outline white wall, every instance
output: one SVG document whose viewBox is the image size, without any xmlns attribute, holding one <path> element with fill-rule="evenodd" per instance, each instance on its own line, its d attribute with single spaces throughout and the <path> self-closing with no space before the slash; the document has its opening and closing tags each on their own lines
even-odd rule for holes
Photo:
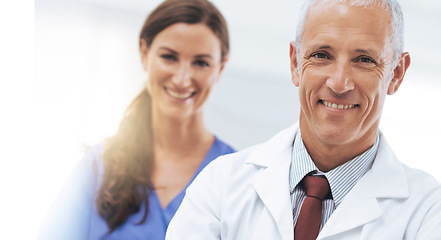
<svg viewBox="0 0 441 240">
<path fill-rule="evenodd" d="M 161 1 L 73 0 L 39 0 L 35 4 L 35 81 L 32 85 L 32 100 L 27 107 L 28 112 L 20 114 L 28 120 L 19 122 L 21 129 L 31 133 L 17 140 L 21 146 L 3 155 L 7 158 L 21 158 L 26 160 L 16 165 L 20 170 L 25 166 L 30 169 L 17 181 L 21 187 L 33 182 L 31 189 L 18 194 L 24 205 L 29 204 L 28 198 L 32 197 L 32 203 L 28 208 L 32 213 L 29 222 L 33 231 L 72 167 L 82 157 L 84 147 L 95 144 L 115 131 L 125 108 L 142 86 L 146 78 L 141 66 L 138 50 L 138 34 L 146 15 Z M 214 133 L 238 149 L 264 141 L 282 129 L 289 126 L 298 119 L 299 109 L 297 89 L 291 84 L 288 58 L 289 42 L 294 39 L 299 1 L 289 0 L 261 1 L 240 0 L 215 0 L 216 4 L 229 22 L 232 46 L 230 59 L 221 81 L 215 89 L 206 106 L 206 123 Z M 441 80 L 438 72 L 441 67 L 439 43 L 441 39 L 441 33 L 438 26 L 441 21 L 441 3 L 435 0 L 420 1 L 402 0 L 406 23 L 406 50 L 411 53 L 412 63 L 405 81 L 397 94 L 387 98 L 382 120 L 381 127 L 389 142 L 403 162 L 431 173 L 441 181 L 441 159 L 438 148 L 441 144 L 441 112 L 437 98 L 441 93 Z M 10 172 L 5 178 L 14 179 L 20 173 Z M 16 131 L 10 131 L 11 137 L 16 135 Z"/>
</svg>

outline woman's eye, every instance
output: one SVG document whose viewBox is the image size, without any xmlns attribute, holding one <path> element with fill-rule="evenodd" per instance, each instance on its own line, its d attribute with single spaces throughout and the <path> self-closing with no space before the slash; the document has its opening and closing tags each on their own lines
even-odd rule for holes
<svg viewBox="0 0 441 240">
<path fill-rule="evenodd" d="M 178 59 L 173 55 L 171 54 L 163 54 L 161 55 L 160 56 L 160 57 L 166 60 L 173 60 L 173 61 Z"/>
<path fill-rule="evenodd" d="M 196 65 L 202 67 L 208 67 L 209 65 L 206 61 L 202 60 L 197 60 L 193 63 Z"/>
</svg>

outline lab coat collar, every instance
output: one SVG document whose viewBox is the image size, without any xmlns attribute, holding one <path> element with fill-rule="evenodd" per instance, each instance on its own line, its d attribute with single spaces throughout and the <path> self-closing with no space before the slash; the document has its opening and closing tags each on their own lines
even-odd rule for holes
<svg viewBox="0 0 441 240">
<path fill-rule="evenodd" d="M 380 143 L 377 154 L 372 167 L 372 185 L 374 188 L 375 197 L 380 198 L 409 198 L 409 191 L 408 184 L 404 167 L 402 163 L 398 159 L 393 152 L 382 133 L 380 131 Z"/>
<path fill-rule="evenodd" d="M 339 207 L 336 209 L 324 226 L 317 239 L 324 239 L 364 225 L 380 217 L 383 213 L 380 206 L 379 199 L 390 198 L 409 198 L 409 191 L 404 168 L 398 160 L 388 145 L 382 133 L 380 131 L 380 142 L 377 154 L 372 167 L 359 181 L 343 200 Z"/>
<path fill-rule="evenodd" d="M 290 161 L 290 159 L 280 159 L 280 156 L 278 156 L 286 151 L 290 151 L 292 149 L 292 145 L 294 141 L 295 135 L 299 127 L 297 123 L 290 127 L 280 132 L 276 135 L 266 142 L 260 145 L 253 153 L 249 155 L 246 161 L 247 163 L 251 163 L 263 167 L 268 167 L 275 163 L 274 159 L 284 160 Z"/>
<path fill-rule="evenodd" d="M 380 131 L 380 142 L 375 160 L 371 169 L 359 181 L 343 200 L 339 207 L 336 209 L 319 234 L 318 239 L 323 239 L 356 228 L 376 219 L 383 214 L 378 202 L 378 198 L 407 198 L 409 194 L 408 186 L 405 175 L 405 170 L 388 145 L 382 133 Z M 283 239 L 292 239 L 293 228 L 291 204 L 289 192 L 289 166 L 291 157 L 292 145 L 295 135 L 298 129 L 298 122 L 289 128 L 284 130 L 262 145 L 248 157 L 246 162 L 252 164 L 260 166 L 264 168 L 255 178 L 252 183 L 255 190 L 271 214 L 275 221 Z"/>
<path fill-rule="evenodd" d="M 254 152 L 249 156 L 246 162 L 252 164 L 262 167 L 264 169 L 252 180 L 252 184 L 256 192 L 273 218 L 282 239 L 293 239 L 293 222 L 289 183 L 289 169 L 292 150 L 292 145 L 295 134 L 298 128 L 296 124 L 278 134 L 267 142 L 263 144 Z M 266 229 L 269 226 L 258 226 L 258 228 Z"/>
</svg>

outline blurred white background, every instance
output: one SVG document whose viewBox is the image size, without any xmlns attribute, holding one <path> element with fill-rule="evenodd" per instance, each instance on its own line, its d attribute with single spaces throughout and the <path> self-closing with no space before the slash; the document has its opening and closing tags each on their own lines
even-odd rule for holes
<svg viewBox="0 0 441 240">
<path fill-rule="evenodd" d="M 142 87 L 147 77 L 143 71 L 138 50 L 138 34 L 148 13 L 162 1 L 155 0 L 39 0 L 24 7 L 1 8 L 9 17 L 0 19 L 9 34 L 3 37 L 0 50 L 9 54 L 2 57 L 0 95 L 2 114 L 0 142 L 2 146 L 0 171 L 2 188 L 8 193 L 2 200 L 1 212 L 6 212 L 0 224 L 9 227 L 6 234 L 12 234 L 12 239 L 32 239 L 35 229 L 72 168 L 84 153 L 85 147 L 93 145 L 115 132 L 125 108 Z M 299 112 L 297 89 L 291 84 L 288 55 L 289 42 L 294 39 L 298 12 L 302 1 L 290 0 L 256 1 L 248 0 L 212 0 L 226 18 L 230 28 L 231 48 L 230 59 L 220 82 L 215 88 L 205 108 L 207 126 L 218 136 L 239 150 L 263 141 L 297 121 Z M 441 144 L 441 112 L 437 97 L 441 95 L 441 51 L 439 45 L 441 41 L 441 0 L 401 0 L 405 21 L 405 49 L 411 53 L 412 63 L 400 90 L 394 95 L 387 98 L 380 127 L 400 159 L 408 165 L 425 170 L 441 181 L 441 157 L 439 151 Z"/>
</svg>

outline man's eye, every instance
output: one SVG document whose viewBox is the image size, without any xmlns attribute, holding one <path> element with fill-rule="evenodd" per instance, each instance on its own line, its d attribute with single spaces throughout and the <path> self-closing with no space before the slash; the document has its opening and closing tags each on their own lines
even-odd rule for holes
<svg viewBox="0 0 441 240">
<path fill-rule="evenodd" d="M 174 55 L 168 54 L 164 54 L 160 55 L 160 57 L 166 60 L 177 60 L 177 59 Z"/>
<path fill-rule="evenodd" d="M 320 53 L 315 53 L 310 56 L 320 59 L 329 59 L 328 55 L 326 53 L 318 52 Z"/>
<path fill-rule="evenodd" d="M 193 63 L 196 65 L 202 67 L 208 67 L 209 65 L 206 61 L 202 60 L 197 60 Z"/>
<path fill-rule="evenodd" d="M 373 59 L 366 57 L 361 57 L 357 60 L 360 62 L 365 63 L 376 63 Z"/>
</svg>

